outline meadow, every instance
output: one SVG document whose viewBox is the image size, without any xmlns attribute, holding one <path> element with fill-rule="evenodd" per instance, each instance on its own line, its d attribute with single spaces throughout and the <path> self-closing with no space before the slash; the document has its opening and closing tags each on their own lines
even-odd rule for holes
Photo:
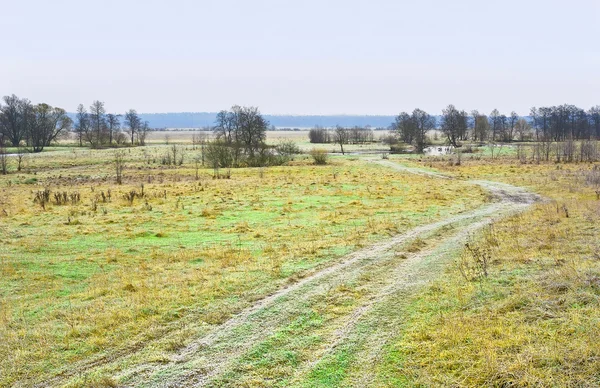
<svg viewBox="0 0 600 388">
<path fill-rule="evenodd" d="M 412 162 L 416 166 L 425 166 L 462 178 L 495 180 L 526 187 L 543 195 L 546 200 L 523 213 L 499 220 L 472 239 L 469 247 L 455 253 L 454 265 L 448 267 L 444 276 L 419 295 L 411 299 L 406 308 L 407 321 L 388 344 L 377 370 L 377 386 L 423 385 L 469 386 L 597 386 L 600 382 L 600 350 L 597 345 L 600 331 L 600 227 L 599 165 L 594 163 L 546 164 L 520 163 L 509 157 L 496 159 L 467 157 L 457 166 L 450 156 Z M 483 253 L 488 256 L 487 276 L 465 277 L 464 264 L 472 262 Z"/>
<path fill-rule="evenodd" d="M 350 155 L 330 155 L 327 165 L 317 166 L 308 154 L 297 155 L 282 166 L 234 169 L 218 176 L 200 162 L 200 147 L 191 143 L 191 133 L 179 132 L 167 140 L 154 133 L 145 147 L 93 150 L 63 143 L 41 154 L 24 156 L 22 168 L 0 178 L 0 386 L 242 386 L 246 387 L 441 386 L 597 386 L 600 382 L 598 335 L 600 329 L 600 166 L 596 163 L 535 162 L 532 157 L 517 157 L 517 147 L 476 147 L 469 153 L 438 156 L 388 155 L 383 144 L 349 145 Z M 305 151 L 313 148 L 302 133 L 270 133 L 269 144 L 292 139 Z M 164 165 L 165 156 L 175 149 L 183 159 L 181 165 Z M 122 185 L 117 183 L 116 155 L 123 157 Z M 335 144 L 316 146 L 333 152 Z"/>
<path fill-rule="evenodd" d="M 429 177 L 395 171 L 359 158 L 332 157 L 327 166 L 315 166 L 308 156 L 300 156 L 281 167 L 234 169 L 230 179 L 213 179 L 213 170 L 196 166 L 193 156 L 198 152 L 190 145 L 180 145 L 186 161 L 180 166 L 164 166 L 159 162 L 170 146 L 153 146 L 125 149 L 123 184 L 116 184 L 114 150 L 91 150 L 73 147 L 27 157 L 22 171 L 0 177 L 0 356 L 0 385 L 69 384 L 81 386 L 114 384 L 111 376 L 142 363 L 163 363 L 166 353 L 181 348 L 251 304 L 282 287 L 330 265 L 345 254 L 411 228 L 472 209 L 486 201 L 485 192 L 457 180 L 440 186 Z M 94 371 L 110 361 L 120 360 L 108 370 Z"/>
</svg>

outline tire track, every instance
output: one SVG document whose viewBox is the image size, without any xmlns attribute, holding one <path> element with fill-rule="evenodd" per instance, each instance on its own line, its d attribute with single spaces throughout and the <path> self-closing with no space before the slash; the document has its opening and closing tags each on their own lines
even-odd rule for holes
<svg viewBox="0 0 600 388">
<path fill-rule="evenodd" d="M 161 366 L 143 366 L 123 376 L 126 380 L 140 373 L 144 381 L 133 378 L 134 385 L 170 387 L 181 386 L 203 386 L 209 384 L 211 379 L 223 373 L 246 351 L 267 338 L 310 304 L 311 298 L 322 294 L 325 290 L 367 271 L 370 265 L 387 261 L 391 250 L 415 238 L 453 224 L 468 221 L 467 231 L 447 240 L 457 242 L 464 238 L 466 233 L 478 230 L 490 221 L 490 217 L 521 211 L 534 202 L 539 201 L 540 197 L 521 188 L 500 183 L 485 181 L 473 181 L 472 183 L 489 191 L 495 202 L 463 214 L 452 216 L 434 223 L 417 227 L 408 232 L 385 241 L 352 253 L 339 262 L 276 292 L 235 316 L 173 356 L 170 362 Z M 345 338 L 357 322 L 383 298 L 405 288 L 430 281 L 426 271 L 418 271 L 425 254 L 419 254 L 412 257 L 396 269 L 392 283 L 384 287 L 376 297 L 365 305 L 358 307 L 350 317 L 349 321 L 335 333 L 334 338 L 322 354 L 326 354 Z M 453 179 L 442 174 L 400 165 L 387 161 L 375 161 L 397 170 L 426 175 L 436 179 Z"/>
</svg>

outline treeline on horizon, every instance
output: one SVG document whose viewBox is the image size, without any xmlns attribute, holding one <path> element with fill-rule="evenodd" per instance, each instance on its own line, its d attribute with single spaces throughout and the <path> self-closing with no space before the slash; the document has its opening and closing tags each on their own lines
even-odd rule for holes
<svg viewBox="0 0 600 388">
<path fill-rule="evenodd" d="M 83 104 L 79 105 L 73 119 L 63 108 L 53 107 L 44 103 L 34 105 L 27 98 L 20 98 L 14 95 L 4 96 L 0 102 L 0 147 L 7 145 L 19 148 L 23 147 L 32 152 L 41 152 L 45 148 L 58 140 L 74 134 L 80 146 L 85 144 L 95 148 L 105 146 L 122 145 L 126 143 L 144 145 L 148 133 L 151 129 L 148 122 L 142 120 L 135 110 L 131 109 L 123 114 L 107 113 L 103 102 L 95 101 L 91 104 L 88 111 Z M 121 123 L 123 117 L 123 128 Z"/>
<path fill-rule="evenodd" d="M 403 143 L 413 145 L 417 152 L 421 152 L 430 141 L 427 134 L 436 129 L 441 131 L 448 144 L 457 147 L 463 141 L 483 142 L 488 141 L 510 142 L 515 141 L 555 141 L 600 139 L 600 106 L 595 106 L 587 110 L 569 104 L 547 107 L 531 108 L 529 116 L 521 117 L 514 111 L 506 115 L 495 109 L 487 115 L 475 110 L 469 112 L 458 109 L 452 104 L 443 110 L 441 116 L 435 116 L 417 108 L 410 113 L 401 112 L 389 127 Z M 320 143 L 339 142 L 341 132 L 344 131 L 344 127 L 339 125 L 332 129 L 317 127 L 310 130 L 309 138 L 312 143 Z M 360 139 L 368 127 L 355 126 L 345 129 L 349 139 Z"/>
<path fill-rule="evenodd" d="M 309 120 L 318 118 L 332 120 L 328 125 L 313 123 L 306 127 L 327 128 L 348 128 L 349 140 L 355 142 L 372 141 L 371 128 L 392 129 L 404 143 L 413 145 L 420 151 L 427 142 L 427 133 L 435 128 L 441 130 L 449 144 L 456 146 L 462 141 L 502 141 L 551 140 L 556 141 L 588 139 L 600 139 L 600 106 L 594 106 L 587 110 L 568 104 L 547 107 L 531 108 L 529 116 L 520 116 L 514 111 L 507 115 L 495 109 L 487 115 L 476 110 L 468 112 L 449 105 L 438 117 L 419 109 L 393 116 L 283 116 L 263 115 L 257 112 L 265 124 L 265 130 L 273 129 L 276 124 L 268 119 L 275 117 L 293 120 Z M 0 145 L 23 146 L 34 152 L 39 152 L 52 143 L 73 133 L 81 147 L 85 144 L 95 147 L 119 145 L 143 145 L 150 129 L 161 127 L 144 118 L 149 116 L 158 117 L 164 114 L 138 114 L 133 108 L 122 114 L 107 113 L 102 101 L 94 101 L 87 110 L 82 103 L 77 108 L 76 113 L 70 114 L 64 109 L 43 103 L 35 105 L 25 98 L 20 98 L 14 95 L 2 97 L 0 104 Z M 208 113 L 186 113 L 178 115 L 202 115 L 213 120 L 203 129 L 211 130 L 220 125 L 222 112 L 214 114 Z M 322 136 L 325 140 L 310 139 L 315 143 L 334 141 L 324 132 Z M 386 121 L 375 127 L 372 123 L 374 118 Z M 363 131 L 358 128 L 369 129 Z"/>
<path fill-rule="evenodd" d="M 316 127 L 333 128 L 340 126 L 349 128 L 356 127 L 379 129 L 391 129 L 396 120 L 397 116 L 389 115 L 274 115 L 264 114 L 264 119 L 269 122 L 269 130 L 276 128 L 312 128 Z M 140 117 L 150 123 L 151 127 L 156 129 L 171 128 L 199 128 L 210 130 L 217 119 L 218 112 L 183 112 L 181 113 L 141 113 Z M 513 111 L 509 114 L 504 114 L 494 110 L 488 114 L 481 113 L 481 116 L 490 117 L 499 116 L 495 124 L 498 131 L 498 126 L 507 125 L 515 116 L 523 119 L 534 128 L 538 125 L 532 121 L 540 116 L 547 121 L 545 125 L 549 125 L 548 117 L 553 117 L 554 122 L 561 121 L 556 117 L 575 114 L 582 117 L 581 113 L 597 121 L 599 106 L 593 107 L 587 110 L 567 104 L 548 107 L 532 108 L 527 116 L 519 115 Z M 443 114 L 431 115 L 435 121 L 435 129 L 441 129 Z M 479 111 L 471 111 L 466 115 L 473 121 L 473 112 Z M 540 127 L 544 128 L 544 123 L 540 123 Z"/>
</svg>

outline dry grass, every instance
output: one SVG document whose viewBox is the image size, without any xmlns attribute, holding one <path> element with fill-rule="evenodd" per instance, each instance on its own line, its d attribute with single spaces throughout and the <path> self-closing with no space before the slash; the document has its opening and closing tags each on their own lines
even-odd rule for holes
<svg viewBox="0 0 600 388">
<path fill-rule="evenodd" d="M 554 165 L 514 165 L 509 159 L 494 160 L 463 160 L 462 166 L 450 166 L 442 161 L 427 161 L 426 165 L 465 177 L 493 179 L 531 188 L 545 195 L 551 201 L 536 206 L 526 213 L 497 222 L 494 226 L 493 236 L 479 236 L 470 244 L 490 252 L 489 275 L 472 277 L 469 282 L 461 274 L 460 263 L 474 258 L 467 252 L 457 259 L 457 264 L 448 270 L 446 279 L 437 282 L 424 294 L 412 301 L 409 310 L 409 318 L 400 335 L 388 347 L 384 360 L 379 367 L 380 385 L 467 386 L 598 386 L 600 382 L 600 349 L 597 345 L 600 331 L 600 204 L 592 186 L 586 185 L 586 176 L 594 167 L 588 164 Z"/>
<path fill-rule="evenodd" d="M 162 362 L 163 352 L 177 349 L 257 299 L 356 248 L 386 236 L 482 204 L 484 194 L 458 181 L 436 187 L 428 177 L 405 175 L 359 161 L 331 159 L 332 166 L 314 167 L 308 159 L 297 160 L 293 165 L 262 170 L 246 169 L 233 171 L 232 179 L 212 180 L 210 170 L 202 170 L 198 181 L 191 161 L 178 168 L 160 166 L 161 146 L 126 150 L 123 185 L 115 184 L 111 151 L 58 151 L 30 158 L 23 173 L 0 177 L 0 385 L 29 384 L 68 369 L 76 362 L 91 361 L 101 365 L 107 360 L 134 354 L 139 354 L 123 363 Z M 79 193 L 81 201 L 56 204 L 51 196 L 44 208 L 34 201 L 35 192 L 46 188 L 53 192 Z M 104 375 L 98 375 L 95 381 L 114 383 Z M 186 155 L 198 153 L 189 146 Z M 92 382 L 75 382 L 83 386 Z"/>
</svg>

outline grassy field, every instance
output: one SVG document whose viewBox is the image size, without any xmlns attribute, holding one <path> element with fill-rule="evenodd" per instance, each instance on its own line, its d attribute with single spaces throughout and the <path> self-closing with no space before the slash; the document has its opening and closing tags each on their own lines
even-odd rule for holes
<svg viewBox="0 0 600 388">
<path fill-rule="evenodd" d="M 163 156 L 171 149 L 157 136 L 146 147 L 124 148 L 125 164 L 123 184 L 116 184 L 114 151 L 59 146 L 25 158 L 22 171 L 0 176 L 0 386 L 155 386 L 160 384 L 258 387 L 439 386 L 598 386 L 600 382 L 600 237 L 600 167 L 596 164 L 518 163 L 514 147 L 503 147 L 499 156 L 486 146 L 461 156 L 390 155 L 387 161 L 376 155 L 330 157 L 329 165 L 317 166 L 304 154 L 280 167 L 233 169 L 230 179 L 213 179 L 213 171 L 194 164 L 199 152 L 188 141 L 189 132 L 168 140 L 178 143 L 185 162 L 178 167 L 162 165 Z M 291 138 L 305 149 L 313 148 L 301 132 L 272 133 L 270 144 Z M 543 196 L 544 201 L 525 208 L 519 186 Z M 350 146 L 352 151 L 375 150 L 382 145 Z M 498 197 L 513 204 L 506 209 Z"/>
<path fill-rule="evenodd" d="M 62 374 L 61 382 L 83 386 L 91 384 L 110 385 L 112 380 L 102 380 L 136 364 L 162 362 L 165 353 L 180 348 L 259 299 L 330 264 L 347 253 L 391 235 L 477 207 L 487 199 L 483 191 L 458 180 L 439 185 L 430 177 L 399 172 L 356 158 L 332 158 L 328 166 L 312 166 L 312 161 L 303 156 L 283 167 L 233 170 L 231 179 L 212 179 L 212 170 L 200 169 L 198 179 L 191 158 L 196 151 L 188 147 L 185 165 L 176 168 L 161 166 L 159 160 L 167 147 L 151 146 L 125 150 L 126 166 L 123 185 L 116 185 L 112 150 L 95 151 L 79 149 L 58 150 L 28 157 L 23 171 L 0 177 L 0 385 L 28 385 Z M 121 360 L 114 369 L 97 373 L 91 368 L 115 359 Z M 50 190 L 47 204 L 34 199 L 46 189 Z M 68 372 L 80 364 L 85 371 L 73 376 Z"/>
<path fill-rule="evenodd" d="M 485 160 L 464 159 L 460 166 L 452 166 L 448 159 L 437 158 L 416 163 L 464 178 L 492 179 L 530 188 L 546 197 L 547 202 L 536 205 L 525 213 L 501 220 L 471 241 L 471 250 L 457 251 L 454 265 L 448 268 L 444 277 L 420 295 L 411 299 L 405 309 L 408 319 L 390 342 L 377 368 L 377 386 L 402 386 L 407 385 L 440 386 L 598 386 L 600 382 L 600 349 L 597 345 L 600 331 L 600 203 L 594 186 L 586 183 L 599 167 L 591 164 L 520 164 L 511 159 Z M 488 276 L 469 276 L 462 273 L 483 252 L 488 255 Z"/>
<path fill-rule="evenodd" d="M 266 132 L 266 143 L 270 145 L 277 145 L 279 142 L 293 140 L 302 150 L 307 151 L 315 147 L 325 149 L 331 152 L 340 153 L 340 146 L 332 143 L 324 144 L 310 144 L 308 134 L 309 130 L 287 131 L 276 130 Z M 200 130 L 196 131 L 168 130 L 170 131 L 159 131 L 149 132 L 146 142 L 147 146 L 160 146 L 176 144 L 183 145 L 192 145 L 195 134 L 205 136 L 210 139 L 215 135 L 210 131 L 204 131 Z M 389 146 L 381 144 L 378 140 L 382 137 L 388 135 L 389 131 L 374 131 L 375 142 L 363 144 L 348 144 L 344 145 L 344 150 L 348 152 L 382 151 L 389 151 Z M 58 151 L 68 149 L 73 149 L 84 151 L 88 149 L 87 147 L 80 147 L 74 137 L 70 137 L 62 139 L 56 144 L 52 146 L 44 148 L 44 152 Z M 16 153 L 20 151 L 16 148 L 7 146 L 6 151 L 9 153 Z"/>
<path fill-rule="evenodd" d="M 266 140 L 267 144 L 277 145 L 279 142 L 293 140 L 302 150 L 307 151 L 315 147 L 325 149 L 330 152 L 340 153 L 340 146 L 332 143 L 326 144 L 311 144 L 309 141 L 309 130 L 288 131 L 276 130 L 266 132 L 267 137 Z M 156 145 L 168 143 L 191 144 L 194 133 L 193 131 L 183 131 L 172 130 L 168 131 L 151 132 L 146 142 L 151 145 Z M 359 152 L 388 151 L 389 147 L 376 141 L 375 143 L 359 144 L 348 144 L 344 145 L 344 152 Z M 383 131 L 374 131 L 374 139 L 378 140 L 382 137 L 388 135 L 389 131 L 385 130 Z M 200 131 L 199 133 L 203 133 L 210 137 L 213 133 Z"/>
</svg>

